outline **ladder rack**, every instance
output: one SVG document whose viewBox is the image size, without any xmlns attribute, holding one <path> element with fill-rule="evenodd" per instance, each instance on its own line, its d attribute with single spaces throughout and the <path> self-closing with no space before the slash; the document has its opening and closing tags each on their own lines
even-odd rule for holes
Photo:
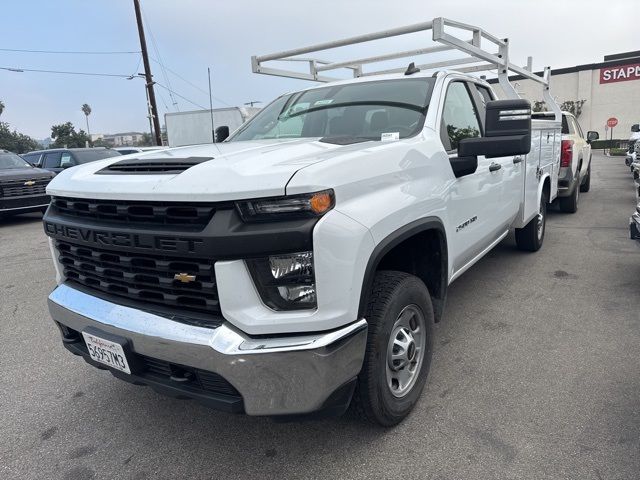
<svg viewBox="0 0 640 480">
<path fill-rule="evenodd" d="M 550 92 L 550 67 L 545 67 L 542 78 L 533 73 L 532 58 L 528 58 L 527 67 L 521 67 L 512 63 L 509 59 L 509 40 L 496 37 L 478 27 L 440 17 L 427 22 L 381 31 L 260 56 L 252 56 L 252 71 L 256 73 L 322 82 L 331 82 L 343 79 L 324 75 L 328 72 L 343 69 L 349 70 L 354 78 L 392 73 L 399 73 L 404 71 L 407 67 L 364 71 L 363 66 L 370 66 L 392 60 L 425 56 L 431 56 L 431 62 L 415 65 L 422 70 L 436 69 L 446 67 L 463 73 L 482 72 L 497 70 L 499 84 L 508 98 L 516 99 L 521 98 L 508 79 L 509 71 L 541 84 L 543 91 L 543 99 L 555 115 L 557 121 L 561 120 L 561 111 Z M 430 31 L 432 32 L 432 39 L 435 45 L 427 45 L 414 49 L 379 55 L 334 62 L 303 55 L 409 34 Z M 307 63 L 309 73 L 272 67 L 271 62 L 290 62 Z M 464 56 L 448 60 L 438 60 L 433 58 L 434 53 L 456 51 L 461 52 Z M 452 29 L 471 33 L 471 38 L 460 38 L 452 33 Z M 484 43 L 497 50 L 493 52 L 482 47 Z"/>
</svg>

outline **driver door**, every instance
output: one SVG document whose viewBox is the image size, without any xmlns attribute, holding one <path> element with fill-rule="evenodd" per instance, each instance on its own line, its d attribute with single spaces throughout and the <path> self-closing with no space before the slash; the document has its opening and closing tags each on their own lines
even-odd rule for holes
<svg viewBox="0 0 640 480">
<path fill-rule="evenodd" d="M 496 168 L 497 162 L 478 155 L 478 167 L 475 173 L 455 178 L 449 192 L 448 213 L 452 226 L 449 234 L 453 272 L 460 270 L 504 232 L 499 231 L 502 223 L 501 219 L 500 204 L 503 191 L 502 168 Z M 456 157 L 459 140 L 466 138 L 482 136 L 482 124 L 471 89 L 471 85 L 464 81 L 452 80 L 447 87 L 440 122 L 441 127 L 440 134 L 442 142 L 450 158 Z"/>
</svg>

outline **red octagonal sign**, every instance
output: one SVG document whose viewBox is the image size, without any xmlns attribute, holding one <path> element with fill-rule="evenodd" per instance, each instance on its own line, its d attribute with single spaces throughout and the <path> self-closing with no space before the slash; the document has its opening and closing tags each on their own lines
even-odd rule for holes
<svg viewBox="0 0 640 480">
<path fill-rule="evenodd" d="M 611 128 L 615 127 L 618 123 L 618 119 L 614 117 L 612 117 L 607 120 L 607 126 Z"/>
</svg>

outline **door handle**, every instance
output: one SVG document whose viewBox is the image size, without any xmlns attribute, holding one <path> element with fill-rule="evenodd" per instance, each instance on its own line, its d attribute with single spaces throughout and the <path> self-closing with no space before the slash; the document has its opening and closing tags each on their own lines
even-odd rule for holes
<svg viewBox="0 0 640 480">
<path fill-rule="evenodd" d="M 513 158 L 513 164 L 517 164 L 522 162 L 522 158 L 523 157 L 517 156 Z"/>
<path fill-rule="evenodd" d="M 502 165 L 497 163 L 492 163 L 489 168 L 490 173 L 491 172 L 496 171 L 502 168 Z"/>
</svg>

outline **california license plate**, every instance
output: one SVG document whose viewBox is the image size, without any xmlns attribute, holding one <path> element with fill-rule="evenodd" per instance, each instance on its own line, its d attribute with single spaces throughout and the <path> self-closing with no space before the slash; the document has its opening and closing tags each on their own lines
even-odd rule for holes
<svg viewBox="0 0 640 480">
<path fill-rule="evenodd" d="M 121 344 L 102 338 L 86 332 L 82 332 L 90 357 L 93 360 L 120 371 L 126 372 L 127 374 L 131 373 L 127 359 Z"/>
</svg>

